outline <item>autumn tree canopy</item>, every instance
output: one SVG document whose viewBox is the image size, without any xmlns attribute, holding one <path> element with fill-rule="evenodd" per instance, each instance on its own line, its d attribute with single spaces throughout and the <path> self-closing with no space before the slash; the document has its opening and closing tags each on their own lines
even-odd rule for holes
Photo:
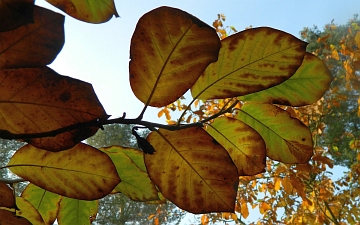
<svg viewBox="0 0 360 225">
<path fill-rule="evenodd" d="M 32 0 L 20 0 L 15 3 L 6 1 L 0 8 L 2 20 L 7 22 L 0 24 L 0 89 L 0 138 L 21 140 L 27 144 L 15 152 L 6 168 L 30 183 L 19 197 L 14 197 L 9 186 L 15 180 L 3 179 L 0 217 L 19 225 L 17 216 L 24 218 L 23 224 L 52 224 L 56 218 L 59 224 L 89 224 L 96 218 L 99 198 L 119 192 L 134 200 L 152 203 L 159 203 L 168 200 L 184 210 L 194 213 L 234 213 L 239 203 L 252 202 L 248 198 L 239 198 L 242 192 L 238 188 L 244 177 L 265 173 L 267 158 L 283 163 L 306 164 L 314 154 L 313 136 L 309 128 L 287 109 L 316 103 L 327 90 L 332 79 L 330 72 L 318 57 L 306 51 L 307 43 L 285 32 L 267 27 L 248 29 L 229 36 L 221 40 L 216 30 L 196 17 L 179 9 L 168 7 L 160 7 L 145 14 L 139 20 L 131 40 L 129 70 L 129 80 L 132 90 L 144 107 L 137 118 L 127 118 L 125 113 L 117 118 L 110 118 L 98 99 L 90 83 L 59 74 L 46 66 L 54 60 L 64 45 L 64 16 L 34 5 Z M 132 132 L 142 150 L 121 146 L 105 146 L 98 148 L 80 142 L 94 134 L 106 124 L 135 124 Z M 49 0 L 49 2 L 71 16 L 86 22 L 99 23 L 105 22 L 117 14 L 112 1 L 83 5 L 81 1 Z M 165 107 L 176 103 L 189 90 L 193 99 L 185 107 L 181 116 L 167 125 L 142 120 L 147 107 Z M 204 117 L 195 107 L 200 102 L 222 101 L 221 107 Z M 143 127 L 152 131 L 145 139 L 137 134 Z M 196 120 L 187 122 L 190 115 L 197 116 Z M 290 178 L 294 187 L 298 178 Z M 307 197 L 299 192 L 304 201 Z M 264 203 L 262 209 L 266 209 L 268 205 Z"/>
</svg>

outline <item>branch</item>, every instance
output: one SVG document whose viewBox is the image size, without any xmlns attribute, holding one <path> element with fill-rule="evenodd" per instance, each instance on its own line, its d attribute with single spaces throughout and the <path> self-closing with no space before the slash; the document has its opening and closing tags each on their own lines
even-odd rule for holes
<svg viewBox="0 0 360 225">
<path fill-rule="evenodd" d="M 11 184 L 18 183 L 26 181 L 27 180 L 21 179 L 23 178 L 12 179 L 0 178 L 0 182 L 2 183 Z"/>
</svg>

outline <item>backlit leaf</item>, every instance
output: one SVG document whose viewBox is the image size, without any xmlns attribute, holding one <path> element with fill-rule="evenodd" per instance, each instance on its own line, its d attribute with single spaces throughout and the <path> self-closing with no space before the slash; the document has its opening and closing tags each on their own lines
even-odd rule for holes
<svg viewBox="0 0 360 225">
<path fill-rule="evenodd" d="M 234 212 L 235 200 L 239 181 L 236 167 L 233 163 L 227 151 L 215 140 L 201 128 L 196 127 L 175 131 L 170 131 L 161 129 L 157 132 L 152 132 L 148 137 L 149 142 L 155 147 L 156 151 L 153 155 L 145 154 L 145 163 L 149 173 L 150 177 L 160 190 L 165 197 L 184 210 L 194 213 L 223 212 Z"/>
<path fill-rule="evenodd" d="M 304 163 L 308 161 L 313 154 L 313 146 L 312 137 L 309 129 L 297 119 L 291 117 L 289 113 L 280 108 L 270 104 L 250 103 L 244 104 L 236 117 L 256 130 L 262 137 L 265 141 L 266 145 L 266 153 L 269 158 L 286 163 Z"/>
<path fill-rule="evenodd" d="M 69 198 L 63 197 L 60 203 L 60 207 L 59 212 L 57 219 L 59 225 L 82 225 L 91 224 L 91 219 L 95 217 L 98 211 L 98 200 L 92 201 L 87 201 Z"/>
<path fill-rule="evenodd" d="M 159 107 L 167 105 L 173 102 L 182 96 L 195 82 L 208 64 L 217 60 L 220 45 L 220 41 L 214 29 L 209 26 L 195 17 L 185 12 L 178 9 L 167 7 L 160 7 L 145 14 L 139 21 L 131 40 L 130 55 L 130 82 L 132 90 L 138 99 L 144 103 L 153 106 Z"/>
<path fill-rule="evenodd" d="M 0 3 L 0 32 L 12 30 L 20 26 L 25 24 L 32 23 L 33 21 L 33 16 L 34 0 L 1 0 Z"/>
<path fill-rule="evenodd" d="M 19 176 L 44 189 L 60 195 L 83 200 L 92 200 L 101 198 L 110 193 L 120 181 L 114 165 L 109 157 L 104 153 L 90 146 L 80 143 L 71 149 L 59 152 L 51 152 L 36 148 L 30 145 L 27 145 L 19 149 L 13 156 L 7 166 L 9 167 L 12 172 Z"/>
<path fill-rule="evenodd" d="M 16 197 L 16 204 L 19 210 L 16 211 L 17 216 L 20 216 L 27 219 L 32 225 L 45 225 L 43 219 L 40 214 L 37 210 L 30 202 L 25 199 L 21 197 Z"/>
<path fill-rule="evenodd" d="M 214 120 L 214 122 L 207 127 L 206 131 L 228 151 L 231 157 L 238 169 L 238 173 L 240 176 L 249 175 L 253 175 L 258 174 L 265 171 L 265 161 L 266 157 L 265 152 L 266 150 L 265 143 L 261 137 L 254 129 L 237 119 L 228 117 L 222 117 Z"/>
<path fill-rule="evenodd" d="M 71 16 L 77 19 L 85 22 L 94 23 L 101 23 L 105 22 L 109 20 L 114 16 L 119 17 L 115 7 L 114 0 L 45 0 L 66 13 Z"/>
<path fill-rule="evenodd" d="M 191 93 L 193 97 L 203 100 L 221 98 L 237 97 L 269 88 L 283 82 L 293 75 L 301 64 L 305 53 L 306 43 L 287 33 L 275 29 L 264 27 L 259 28 L 249 29 L 230 36 L 221 41 L 221 47 L 218 61 L 209 65 L 191 89 Z"/>
<path fill-rule="evenodd" d="M 146 201 L 159 200 L 158 196 L 158 192 L 154 184 L 151 180 L 147 172 L 142 169 L 145 168 L 143 152 L 135 149 L 118 146 L 110 146 L 112 147 L 103 148 L 99 149 L 104 152 L 111 158 L 115 165 L 122 182 L 114 188 L 131 199 L 135 201 Z"/>
<path fill-rule="evenodd" d="M 107 118 L 106 114 L 95 93 L 91 85 L 85 82 L 68 77 L 59 75 L 54 71 L 47 67 L 39 68 L 7 69 L 0 70 L 0 90 L 2 94 L 0 96 L 0 130 L 8 131 L 14 134 L 23 134 L 47 132 L 67 126 L 85 122 L 88 122 L 103 118 Z M 80 141 L 94 134 L 98 129 L 98 127 L 77 129 L 60 134 L 54 137 L 40 138 L 29 140 L 27 141 L 37 147 L 53 151 L 57 151 L 67 149 L 72 147 Z M 6 138 L 6 133 L 2 132 L 0 137 Z"/>
<path fill-rule="evenodd" d="M 45 190 L 35 185 L 30 183 L 24 190 L 21 195 L 21 197 L 25 199 L 31 203 L 38 211 L 44 220 L 45 224 L 49 225 L 53 224 L 57 216 L 59 209 L 61 198 L 61 196 Z"/>
<path fill-rule="evenodd" d="M 64 16 L 47 9 L 35 6 L 34 11 L 34 23 L 24 25 L 14 30 L 0 33 L 0 69 L 7 68 L 36 67 L 48 65 L 54 60 L 62 48 L 64 43 Z"/>
<path fill-rule="evenodd" d="M 0 207 L 4 207 L 11 208 L 15 207 L 15 203 L 13 191 L 7 184 L 0 182 Z"/>
<path fill-rule="evenodd" d="M 0 218 L 1 224 L 8 225 L 32 225 L 29 221 L 24 218 L 20 217 L 17 217 L 15 213 L 11 212 L 6 210 L 0 209 Z"/>
<path fill-rule="evenodd" d="M 279 104 L 291 106 L 302 106 L 314 103 L 323 96 L 326 91 L 327 91 L 332 80 L 332 75 L 324 63 L 317 57 L 309 53 L 306 53 L 302 64 L 293 76 L 284 82 L 268 89 L 258 92 L 239 97 L 239 100 L 246 101 L 253 101 L 267 103 Z"/>
</svg>

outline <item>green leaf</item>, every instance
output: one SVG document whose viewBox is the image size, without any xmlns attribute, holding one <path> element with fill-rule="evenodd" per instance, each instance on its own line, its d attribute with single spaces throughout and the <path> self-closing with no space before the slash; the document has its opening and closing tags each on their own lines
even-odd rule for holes
<svg viewBox="0 0 360 225">
<path fill-rule="evenodd" d="M 112 147 L 103 148 L 99 149 L 104 152 L 111 158 L 115 165 L 118 173 L 122 180 L 122 182 L 115 187 L 116 191 L 121 192 L 132 200 L 137 201 L 148 201 L 159 200 L 158 192 L 154 184 L 151 180 L 145 168 L 143 152 L 135 149 L 118 146 L 110 146 Z"/>
<path fill-rule="evenodd" d="M 98 211 L 98 200 L 94 201 L 87 201 L 69 198 L 63 197 L 60 203 L 60 207 L 57 219 L 59 225 L 90 225 L 91 223 L 95 218 Z"/>
<path fill-rule="evenodd" d="M 239 111 L 236 117 L 256 130 L 261 135 L 265 142 L 266 146 L 266 154 L 269 158 L 286 163 L 304 163 L 308 162 L 313 154 L 313 146 L 312 137 L 310 131 L 300 120 L 291 117 L 289 113 L 282 109 L 271 104 L 249 103 L 245 103 Z"/>
<path fill-rule="evenodd" d="M 255 93 L 239 97 L 238 99 L 244 101 L 253 101 L 265 103 L 279 104 L 291 106 L 302 106 L 314 103 L 321 98 L 328 89 L 332 79 L 332 75 L 324 63 L 317 57 L 307 52 L 302 63 L 302 64 L 293 76 L 284 82 L 268 89 Z"/>
<path fill-rule="evenodd" d="M 2 32 L 12 30 L 22 25 L 35 22 L 34 21 L 33 16 L 34 0 L 1 0 L 0 3 L 0 32 Z"/>
<path fill-rule="evenodd" d="M 19 176 L 44 189 L 63 196 L 85 200 L 92 200 L 102 198 L 111 192 L 120 181 L 115 167 L 108 155 L 90 146 L 80 143 L 71 149 L 59 152 L 51 152 L 36 148 L 30 145 L 27 145 L 19 149 L 13 156 L 7 166 L 9 167 L 12 172 Z"/>
<path fill-rule="evenodd" d="M 149 173 L 150 177 L 160 190 L 165 197 L 181 208 L 192 213 L 225 212 L 234 211 L 236 195 L 239 181 L 237 170 L 228 153 L 222 146 L 201 128 L 195 127 L 176 131 L 171 131 L 160 129 L 156 132 L 152 132 L 147 138 L 157 151 L 152 154 L 145 154 L 145 163 Z"/>
<path fill-rule="evenodd" d="M 116 10 L 115 5 L 113 0 L 45 0 L 66 13 L 71 16 L 77 19 L 85 22 L 94 23 L 102 23 L 111 20 L 112 16 L 119 17 L 119 16 Z"/>
<path fill-rule="evenodd" d="M 59 75 L 54 71 L 47 67 L 42 67 L 38 68 L 6 69 L 0 71 L 0 89 L 1 93 L 0 98 L 0 130 L 8 131 L 14 134 L 23 134 L 49 132 L 58 129 L 75 124 L 88 122 L 108 117 L 97 97 L 92 86 L 88 83 L 68 77 Z M 99 127 L 92 127 L 88 128 L 80 128 L 65 132 L 54 137 L 38 138 L 27 140 L 27 142 L 39 148 L 54 151 L 64 150 L 72 147 L 80 141 L 96 133 Z M 7 135 L 4 131 L 0 136 Z"/>
<path fill-rule="evenodd" d="M 265 143 L 261 137 L 254 129 L 237 119 L 228 117 L 221 117 L 214 120 L 214 122 L 208 125 L 206 131 L 228 151 L 231 157 L 238 169 L 238 176 L 253 175 L 265 172 L 266 158 L 265 152 L 266 150 Z"/>
<path fill-rule="evenodd" d="M 214 29 L 209 26 L 195 17 L 185 12 L 178 9 L 167 7 L 161 7 L 147 13 L 141 17 L 137 25 L 131 40 L 130 55 L 131 60 L 129 67 L 131 88 L 138 99 L 147 105 L 159 107 L 167 105 L 175 101 L 183 95 L 195 82 L 200 75 L 209 64 L 217 60 L 220 45 L 220 41 Z"/>
<path fill-rule="evenodd" d="M 62 198 L 61 196 L 50 192 L 43 189 L 35 185 L 30 183 L 24 190 L 21 195 L 21 197 L 25 199 L 31 203 L 38 211 L 44 220 L 45 224 L 49 225 L 53 224 L 56 219 L 59 210 L 60 204 L 60 202 Z"/>
<path fill-rule="evenodd" d="M 283 82 L 293 75 L 302 63 L 306 48 L 306 43 L 287 33 L 275 29 L 264 27 L 259 28 L 249 29 L 230 36 L 221 41 L 221 48 L 219 54 L 219 58 L 217 62 L 210 64 L 191 89 L 191 93 L 194 98 L 204 100 L 211 99 L 235 97 L 263 90 L 271 87 Z"/>
<path fill-rule="evenodd" d="M 64 16 L 49 10 L 36 6 L 34 9 L 34 23 L 24 25 L 16 29 L 5 32 L 0 32 L 0 69 L 9 68 L 34 67 L 44 66 L 52 63 L 64 45 Z"/>
</svg>

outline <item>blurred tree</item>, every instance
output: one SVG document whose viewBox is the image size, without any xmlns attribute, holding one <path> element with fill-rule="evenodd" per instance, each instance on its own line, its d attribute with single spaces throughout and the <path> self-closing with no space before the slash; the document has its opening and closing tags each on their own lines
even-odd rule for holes
<svg viewBox="0 0 360 225">
<path fill-rule="evenodd" d="M 302 39 L 309 42 L 308 51 L 320 57 L 326 64 L 331 71 L 334 78 L 329 90 L 324 96 L 324 104 L 326 108 L 326 112 L 322 114 L 321 121 L 323 126 L 325 126 L 324 133 L 320 136 L 318 145 L 329 148 L 330 152 L 335 164 L 350 167 L 356 160 L 357 151 L 360 151 L 360 111 L 359 107 L 360 103 L 360 29 L 360 21 L 356 15 L 344 25 L 336 25 L 332 22 L 326 25 L 323 30 L 319 30 L 315 25 L 313 28 L 305 28 L 300 32 Z"/>
<path fill-rule="evenodd" d="M 150 204 L 143 202 L 139 202 L 133 201 L 121 193 L 109 195 L 99 200 L 99 209 L 97 217 L 95 221 L 98 224 L 116 225 L 145 224 L 166 224 L 168 223 L 179 224 L 186 212 L 183 211 L 170 202 L 163 204 Z M 91 145 L 98 148 L 107 146 L 118 145 L 126 147 L 138 148 L 135 137 L 130 133 L 133 125 L 115 124 L 104 126 L 104 130 L 101 130 L 90 138 L 86 140 L 87 144 Z M 141 136 L 145 136 L 150 132 L 147 130 L 138 132 Z"/>
</svg>

